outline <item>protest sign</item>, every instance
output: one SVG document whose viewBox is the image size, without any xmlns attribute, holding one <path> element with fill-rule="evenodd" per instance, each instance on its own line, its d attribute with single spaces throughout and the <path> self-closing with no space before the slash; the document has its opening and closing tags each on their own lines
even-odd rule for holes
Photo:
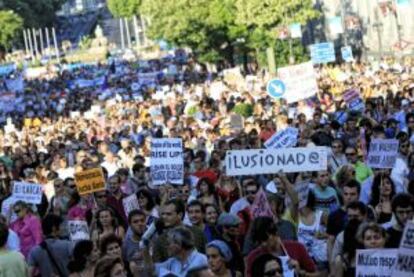
<svg viewBox="0 0 414 277">
<path fill-rule="evenodd" d="M 79 194 L 82 195 L 88 194 L 99 191 L 105 190 L 105 181 L 102 170 L 101 168 L 93 168 L 95 169 L 91 169 L 85 170 L 81 172 L 75 173 L 75 181 L 77 188 Z"/>
<path fill-rule="evenodd" d="M 151 144 L 151 151 L 150 164 L 152 184 L 155 185 L 159 185 L 168 183 L 175 184 L 183 184 L 183 164 L 184 166 L 183 157 L 183 146 L 181 138 L 164 138 L 160 139 L 152 139 Z"/>
<path fill-rule="evenodd" d="M 345 91 L 343 95 L 344 100 L 349 110 L 350 109 L 352 111 L 363 112 L 365 108 L 364 102 L 360 96 L 359 91 L 355 89 L 351 89 L 346 91 Z"/>
<path fill-rule="evenodd" d="M 71 241 L 88 240 L 90 239 L 88 227 L 88 225 L 86 221 L 76 220 L 70 220 L 72 221 L 68 221 L 68 227 L 70 238 Z"/>
<path fill-rule="evenodd" d="M 252 205 L 250 210 L 253 216 L 253 218 L 256 218 L 262 216 L 272 217 L 273 219 L 273 214 L 266 195 L 265 191 L 261 188 L 260 188 L 255 197 L 255 199 Z"/>
<path fill-rule="evenodd" d="M 275 149 L 263 149 L 241 150 L 231 150 L 226 152 L 226 172 L 227 176 L 234 176 L 258 174 L 266 174 L 275 173 L 281 170 L 286 173 L 291 172 L 316 171 L 325 170 L 327 169 L 327 154 L 328 152 L 326 147 L 314 147 L 310 148 L 297 148 Z"/>
<path fill-rule="evenodd" d="M 343 32 L 342 22 L 342 18 L 338 16 L 336 16 L 327 19 L 330 33 L 333 35 L 342 34 Z"/>
<path fill-rule="evenodd" d="M 346 46 L 341 48 L 341 53 L 342 59 L 346 62 L 350 62 L 354 61 L 353 55 L 352 48 L 351 46 Z"/>
<path fill-rule="evenodd" d="M 334 45 L 332 42 L 324 42 L 326 43 L 321 43 L 310 45 L 310 47 L 311 59 L 314 64 L 319 64 L 324 63 L 335 62 L 336 59 Z"/>
<path fill-rule="evenodd" d="M 282 130 L 276 133 L 265 142 L 264 144 L 266 148 L 271 148 L 275 149 L 282 148 L 286 148 L 295 146 L 297 142 L 298 133 L 298 129 L 289 127 L 287 128 Z"/>
<path fill-rule="evenodd" d="M 369 167 L 374 168 L 393 168 L 395 163 L 398 151 L 399 144 L 398 140 L 394 139 L 373 139 L 370 144 L 369 151 L 367 159 L 367 163 Z"/>
<path fill-rule="evenodd" d="M 127 215 L 132 211 L 140 208 L 139 207 L 139 206 L 136 194 L 133 194 L 127 197 L 122 200 L 125 213 Z"/>
<path fill-rule="evenodd" d="M 278 76 L 285 86 L 285 91 L 281 97 L 285 99 L 289 104 L 304 99 L 311 97 L 317 93 L 318 87 L 316 79 L 316 75 L 315 71 L 311 62 L 308 62 L 296 65 L 280 68 L 278 70 Z"/>
<path fill-rule="evenodd" d="M 15 182 L 13 188 L 13 196 L 16 201 L 22 201 L 27 203 L 36 204 L 40 204 L 42 199 L 42 186 L 38 184 L 33 183 L 21 182 Z"/>
<path fill-rule="evenodd" d="M 414 222 L 410 221 L 406 223 L 406 224 L 398 251 L 396 265 L 392 274 L 392 277 L 412 277 L 414 274 Z"/>
<path fill-rule="evenodd" d="M 292 38 L 300 38 L 302 37 L 301 24 L 299 23 L 294 23 L 290 25 L 289 26 L 290 37 Z"/>
<path fill-rule="evenodd" d="M 244 128 L 244 124 L 243 117 L 240 115 L 236 114 L 232 114 L 230 117 L 230 125 L 233 130 L 237 130 L 239 131 L 243 129 Z"/>
<path fill-rule="evenodd" d="M 397 259 L 397 255 L 398 249 L 357 249 L 356 266 L 356 276 L 361 277 L 391 277 L 392 272 L 395 266 Z"/>
<path fill-rule="evenodd" d="M 12 79 L 7 79 L 6 81 L 6 85 L 8 90 L 14 92 L 22 92 L 24 89 L 24 80 L 22 76 L 19 76 L 19 77 Z"/>
</svg>

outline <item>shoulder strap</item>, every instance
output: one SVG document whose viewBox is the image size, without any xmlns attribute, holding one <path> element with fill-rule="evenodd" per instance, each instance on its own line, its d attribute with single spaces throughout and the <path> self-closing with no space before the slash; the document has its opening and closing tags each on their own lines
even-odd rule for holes
<svg viewBox="0 0 414 277">
<path fill-rule="evenodd" d="M 58 271 L 58 275 L 62 277 L 66 277 L 65 276 L 62 272 L 56 261 L 49 248 L 46 241 L 43 241 L 40 245 L 47 253 L 49 258 L 53 265 L 56 269 Z"/>
</svg>

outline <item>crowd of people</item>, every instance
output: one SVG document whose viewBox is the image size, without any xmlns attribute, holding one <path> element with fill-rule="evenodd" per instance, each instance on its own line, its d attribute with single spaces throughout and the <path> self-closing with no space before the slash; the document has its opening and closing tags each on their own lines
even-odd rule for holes
<svg viewBox="0 0 414 277">
<path fill-rule="evenodd" d="M 24 90 L 16 93 L 16 106 L 1 113 L 4 128 L 0 132 L 0 276 L 8 277 L 31 276 L 111 277 L 122 276 L 288 276 L 355 276 L 357 249 L 398 248 L 405 224 L 414 217 L 414 62 L 408 59 L 403 62 L 384 60 L 378 63 L 354 63 L 316 67 L 319 91 L 314 97 L 290 104 L 282 99 L 275 100 L 266 93 L 267 74 L 248 69 L 234 82 L 222 71 L 215 72 L 191 59 L 178 61 L 171 57 L 166 59 L 134 62 L 112 61 L 107 63 L 66 69 L 25 81 Z M 239 176 L 227 176 L 225 168 L 226 150 L 264 149 L 264 143 L 276 133 L 289 127 L 298 128 L 297 147 L 326 146 L 329 150 L 326 170 Z M 151 138 L 182 138 L 184 171 L 183 184 L 153 185 L 151 175 Z M 378 138 L 397 139 L 399 144 L 394 168 L 384 169 L 370 168 L 365 161 L 372 140 Z M 105 177 L 106 189 L 85 195 L 78 193 L 74 174 L 92 168 L 101 168 Z M 14 182 L 37 183 L 43 187 L 41 204 L 32 204 L 13 198 Z M 343 92 L 351 88 L 358 89 L 365 105 L 364 110 L 356 112 L 349 108 L 343 98 Z M 266 196 L 272 215 L 255 217 L 251 210 L 257 195 L 263 192 Z M 87 222 L 89 239 L 75 240 L 71 239 L 68 221 Z M 296 184 L 308 183 L 309 190 L 305 205 L 300 205 Z M 123 200 L 135 193 L 139 208 L 126 212 Z M 92 85 L 78 81 L 96 79 L 103 80 Z"/>
</svg>

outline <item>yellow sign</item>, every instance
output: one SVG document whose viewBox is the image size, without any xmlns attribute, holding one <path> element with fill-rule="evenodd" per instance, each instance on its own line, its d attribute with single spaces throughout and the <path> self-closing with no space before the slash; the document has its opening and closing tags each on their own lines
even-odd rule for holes
<svg viewBox="0 0 414 277">
<path fill-rule="evenodd" d="M 103 173 L 101 168 L 95 168 L 76 173 L 75 174 L 75 181 L 79 195 L 83 195 L 93 193 L 93 192 L 105 190 L 105 182 Z"/>
</svg>

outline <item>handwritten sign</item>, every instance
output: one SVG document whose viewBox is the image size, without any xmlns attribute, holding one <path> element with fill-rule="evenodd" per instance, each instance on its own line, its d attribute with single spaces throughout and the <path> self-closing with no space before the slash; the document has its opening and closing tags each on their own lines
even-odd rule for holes
<svg viewBox="0 0 414 277">
<path fill-rule="evenodd" d="M 13 196 L 16 201 L 22 201 L 28 203 L 35 204 L 39 204 L 41 203 L 42 195 L 42 186 L 38 184 L 33 183 L 21 182 L 16 182 L 14 183 L 13 192 Z"/>
<path fill-rule="evenodd" d="M 407 222 L 404 231 L 398 252 L 397 256 L 397 260 L 395 268 L 392 274 L 393 277 L 412 277 L 414 273 L 414 222 L 410 221 L 411 222 Z"/>
<path fill-rule="evenodd" d="M 139 206 L 136 194 L 133 194 L 127 197 L 122 200 L 124 209 L 126 215 L 129 215 L 130 212 L 134 210 L 139 209 Z"/>
<path fill-rule="evenodd" d="M 76 173 L 75 174 L 75 181 L 77 188 L 79 194 L 82 195 L 88 194 L 99 191 L 105 190 L 105 181 L 102 170 L 101 168 L 95 168 Z"/>
<path fill-rule="evenodd" d="M 282 148 L 286 148 L 295 146 L 297 142 L 298 133 L 298 129 L 289 127 L 287 128 L 282 130 L 276 133 L 265 142 L 264 144 L 266 148 L 271 148 L 275 149 Z"/>
<path fill-rule="evenodd" d="M 255 199 L 250 209 L 253 216 L 253 218 L 264 216 L 273 217 L 273 214 L 267 198 L 266 194 L 262 188 L 261 187 L 255 197 Z"/>
<path fill-rule="evenodd" d="M 311 97 L 317 93 L 318 88 L 315 71 L 311 62 L 308 62 L 296 65 L 280 68 L 278 70 L 278 76 L 285 86 L 285 91 L 281 97 L 286 99 L 289 104 L 304 99 Z"/>
<path fill-rule="evenodd" d="M 183 167 L 184 163 L 183 160 L 183 146 L 181 138 L 164 138 L 162 139 L 152 139 L 151 144 L 151 154 L 150 161 L 151 177 L 153 185 L 158 185 L 165 184 L 168 182 L 172 184 L 183 184 L 183 178 L 184 174 Z"/>
<path fill-rule="evenodd" d="M 356 265 L 356 276 L 361 277 L 390 277 L 397 261 L 397 255 L 398 249 L 370 249 L 362 250 L 357 250 Z"/>
<path fill-rule="evenodd" d="M 89 231 L 88 229 L 88 225 L 86 221 L 76 220 L 71 220 L 73 221 L 68 221 L 68 228 L 71 241 L 88 240 L 90 239 Z"/>
<path fill-rule="evenodd" d="M 373 139 L 370 144 L 369 153 L 367 159 L 367 163 L 369 167 L 374 168 L 393 168 L 395 163 L 398 151 L 399 144 L 398 140 L 394 139 Z"/>
<path fill-rule="evenodd" d="M 226 172 L 227 176 L 234 176 L 258 174 L 268 174 L 275 173 L 281 170 L 286 173 L 291 172 L 316 171 L 326 170 L 327 166 L 327 154 L 328 152 L 326 147 L 314 147 L 310 148 L 297 148 L 275 149 L 264 149 L 242 150 L 233 150 L 227 151 L 225 160 L 226 162 Z"/>
<path fill-rule="evenodd" d="M 356 89 L 352 89 L 345 91 L 343 95 L 344 100 L 349 110 L 359 112 L 363 112 L 365 108 L 364 102 L 363 101 L 358 90 Z"/>
</svg>

